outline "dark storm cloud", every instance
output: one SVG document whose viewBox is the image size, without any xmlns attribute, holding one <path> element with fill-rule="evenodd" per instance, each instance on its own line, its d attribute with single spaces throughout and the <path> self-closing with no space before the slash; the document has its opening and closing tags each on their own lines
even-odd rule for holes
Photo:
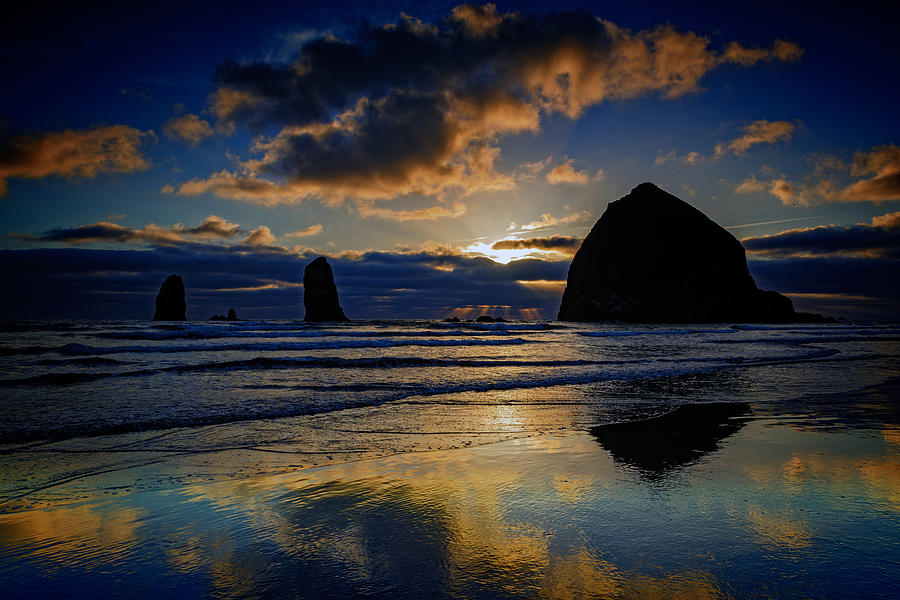
<svg viewBox="0 0 900 600">
<path fill-rule="evenodd" d="M 859 224 L 851 226 L 825 226 L 790 230 L 768 236 L 745 238 L 741 242 L 749 253 L 749 267 L 759 288 L 775 290 L 790 295 L 797 309 L 854 319 L 897 320 L 900 316 L 900 213 L 890 213 L 872 218 L 872 224 Z"/>
<path fill-rule="evenodd" d="M 517 239 L 501 240 L 493 244 L 492 249 L 498 250 L 505 249 L 528 249 L 553 250 L 567 254 L 574 254 L 580 246 L 583 238 L 578 238 L 566 236 L 555 235 L 550 237 L 544 237 L 521 239 Z"/>
<path fill-rule="evenodd" d="M 709 48 L 709 39 L 664 25 L 633 33 L 584 11 L 543 14 L 499 13 L 493 5 L 463 6 L 435 25 L 404 15 L 394 25 L 362 25 L 352 38 L 321 37 L 303 45 L 293 63 L 227 62 L 216 70 L 209 109 L 220 132 L 242 126 L 258 133 L 278 129 L 276 136 L 253 145 L 252 151 L 263 156 L 243 162 L 238 173 L 223 172 L 181 184 L 177 193 L 188 195 L 205 193 L 266 204 L 301 201 L 305 197 L 383 199 L 414 193 L 433 195 L 452 188 L 464 192 L 514 188 L 514 180 L 494 168 L 497 138 L 511 133 L 539 130 L 542 117 L 559 112 L 574 119 L 589 107 L 608 100 L 623 100 L 656 93 L 668 99 L 699 91 L 699 80 L 722 64 L 749 66 L 760 61 L 795 61 L 803 51 L 793 43 L 779 40 L 770 48 L 746 48 L 732 41 L 722 52 Z"/>
<path fill-rule="evenodd" d="M 822 226 L 790 230 L 767 236 L 744 238 L 741 242 L 748 251 L 755 254 L 778 257 L 817 255 L 864 255 L 873 257 L 900 258 L 900 215 L 893 213 L 873 219 L 874 225 L 861 224 L 850 226 Z"/>
<path fill-rule="evenodd" d="M 900 320 L 900 260 L 875 258 L 825 256 L 817 257 L 758 260 L 750 259 L 747 264 L 759 288 L 776 290 L 791 296 L 796 308 L 851 319 Z"/>
</svg>

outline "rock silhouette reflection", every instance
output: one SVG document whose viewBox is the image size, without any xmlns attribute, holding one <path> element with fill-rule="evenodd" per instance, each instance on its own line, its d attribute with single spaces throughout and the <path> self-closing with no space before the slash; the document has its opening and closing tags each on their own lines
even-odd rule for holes
<svg viewBox="0 0 900 600">
<path fill-rule="evenodd" d="M 706 454 L 718 450 L 720 442 L 743 427 L 744 421 L 737 418 L 750 413 L 750 405 L 743 403 L 709 403 L 703 404 L 684 405 L 660 416 L 633 422 L 605 424 L 593 428 L 591 432 L 603 448 L 609 452 L 614 459 L 637 468 L 644 474 L 651 477 L 663 476 L 670 471 L 694 462 Z"/>
</svg>

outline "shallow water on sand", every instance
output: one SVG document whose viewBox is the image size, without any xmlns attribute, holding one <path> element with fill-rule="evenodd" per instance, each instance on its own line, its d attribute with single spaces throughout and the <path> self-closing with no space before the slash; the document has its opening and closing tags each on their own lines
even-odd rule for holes
<svg viewBox="0 0 900 600">
<path fill-rule="evenodd" d="M 819 429 L 811 419 L 751 418 L 716 450 L 693 462 L 658 471 L 644 471 L 604 450 L 589 433 L 554 434 L 468 449 L 409 454 L 329 466 L 286 475 L 206 482 L 115 496 L 116 490 L 99 491 L 86 500 L 52 509 L 29 510 L 0 515 L 0 569 L 9 597 L 141 597 L 149 594 L 225 597 L 571 598 L 575 597 L 648 598 L 893 598 L 900 581 L 900 428 L 835 432 Z"/>
<path fill-rule="evenodd" d="M 0 571 L 7 597 L 142 597 L 151 594 L 226 597 L 668 597 L 891 598 L 900 582 L 900 330 L 891 326 L 571 326 L 552 323 L 468 324 L 377 322 L 335 327 L 284 322 L 174 325 L 117 322 L 96 324 L 6 324 L 0 343 Z M 640 440 L 663 439 L 661 460 L 646 461 L 646 449 L 594 432 L 596 424 L 639 421 L 684 405 L 724 402 L 749 405 L 696 430 L 688 441 L 639 426 Z"/>
</svg>

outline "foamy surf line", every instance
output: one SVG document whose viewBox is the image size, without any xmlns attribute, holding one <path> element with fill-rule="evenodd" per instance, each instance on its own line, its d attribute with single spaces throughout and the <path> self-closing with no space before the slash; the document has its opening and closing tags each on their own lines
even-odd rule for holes
<svg viewBox="0 0 900 600">
<path fill-rule="evenodd" d="M 881 357 L 874 355 L 846 356 L 834 357 L 832 351 L 826 350 L 804 357 L 756 360 L 741 363 L 727 362 L 716 364 L 705 362 L 687 366 L 685 362 L 671 362 L 669 366 L 658 367 L 652 371 L 629 372 L 613 371 L 573 373 L 502 381 L 480 382 L 434 387 L 425 389 L 399 385 L 395 393 L 387 393 L 377 398 L 371 393 L 367 399 L 361 399 L 356 393 L 353 400 L 320 400 L 302 405 L 295 404 L 288 408 L 247 410 L 231 413 L 215 413 L 176 418 L 157 418 L 92 426 L 88 425 L 69 427 L 45 428 L 35 431 L 21 429 L 0 433 L 0 444 L 14 444 L 45 440 L 57 440 L 177 428 L 187 428 L 259 420 L 268 420 L 334 412 L 349 409 L 375 407 L 390 403 L 446 395 L 520 389 L 534 389 L 642 379 L 651 379 L 708 373 L 730 368 L 757 367 L 817 362 L 870 360 Z M 384 384 L 376 384 L 370 391 L 385 390 Z M 366 391 L 364 385 L 350 391 Z M 296 386 L 301 390 L 311 386 Z"/>
<path fill-rule="evenodd" d="M 111 377 L 136 377 L 170 373 L 179 374 L 217 371 L 295 369 L 380 369 L 435 368 L 495 369 L 500 368 L 550 368 L 669 364 L 704 364 L 750 365 L 762 363 L 769 364 L 828 357 L 839 353 L 834 349 L 806 348 L 797 347 L 802 353 L 798 356 L 730 357 L 694 357 L 643 359 L 597 360 L 580 359 L 556 360 L 443 358 L 391 357 L 342 358 L 338 357 L 273 357 L 259 356 L 248 359 L 227 361 L 219 361 L 117 372 L 63 372 L 47 373 L 31 377 L 0 380 L 0 386 L 37 385 L 64 385 L 88 382 Z"/>
</svg>

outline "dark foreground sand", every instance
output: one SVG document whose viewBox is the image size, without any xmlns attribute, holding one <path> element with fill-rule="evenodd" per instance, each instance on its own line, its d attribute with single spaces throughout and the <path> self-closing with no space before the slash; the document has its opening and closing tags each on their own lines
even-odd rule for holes
<svg viewBox="0 0 900 600">
<path fill-rule="evenodd" d="M 722 410 L 685 440 L 658 421 L 630 430 L 556 433 L 450 450 L 419 451 L 295 470 L 288 458 L 273 455 L 270 464 L 239 449 L 202 457 L 183 455 L 53 484 L 52 490 L 7 500 L 0 515 L 0 570 L 5 598 L 144 597 L 248 597 L 579 598 L 894 598 L 900 586 L 900 429 L 897 380 L 854 394 L 809 396 L 800 402 Z M 642 446 L 653 443 L 663 460 L 647 460 Z"/>
</svg>

